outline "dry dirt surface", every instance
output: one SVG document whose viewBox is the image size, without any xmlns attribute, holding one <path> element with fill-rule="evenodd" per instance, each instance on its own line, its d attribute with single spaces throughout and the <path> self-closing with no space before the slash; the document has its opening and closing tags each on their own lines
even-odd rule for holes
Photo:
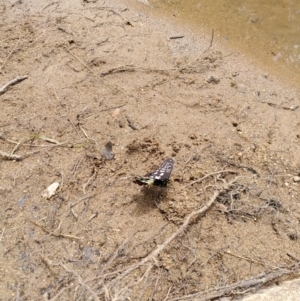
<svg viewBox="0 0 300 301">
<path fill-rule="evenodd" d="M 236 299 L 264 285 L 279 284 L 283 279 L 297 279 L 300 249 L 299 156 L 300 125 L 299 90 L 279 82 L 250 63 L 239 53 L 222 49 L 217 40 L 210 32 L 197 35 L 168 21 L 155 19 L 147 10 L 140 10 L 143 4 L 120 1 L 4 1 L 0 5 L 0 197 L 0 300 L 7 300 L 215 300 L 226 296 L 226 300 Z M 144 176 L 154 171 L 166 158 L 173 158 L 175 163 L 168 187 L 146 187 L 133 184 L 134 175 Z M 53 182 L 59 185 L 52 193 L 45 191 Z M 185 37 L 170 39 L 179 35 Z"/>
</svg>

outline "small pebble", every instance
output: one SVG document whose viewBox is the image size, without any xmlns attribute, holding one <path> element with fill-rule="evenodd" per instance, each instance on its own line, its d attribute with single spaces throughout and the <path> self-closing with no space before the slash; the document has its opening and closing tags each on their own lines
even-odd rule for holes
<svg viewBox="0 0 300 301">
<path fill-rule="evenodd" d="M 295 176 L 293 179 L 294 182 L 300 182 L 300 176 Z"/>
</svg>

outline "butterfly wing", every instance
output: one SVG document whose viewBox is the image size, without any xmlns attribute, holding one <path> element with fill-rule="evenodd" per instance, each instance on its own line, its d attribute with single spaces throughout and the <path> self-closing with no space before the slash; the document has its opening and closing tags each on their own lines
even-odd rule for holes
<svg viewBox="0 0 300 301">
<path fill-rule="evenodd" d="M 168 158 L 168 159 L 164 161 L 160 167 L 155 171 L 151 173 L 148 177 L 136 177 L 134 183 L 138 184 L 139 185 L 143 185 L 152 186 L 152 185 L 156 186 L 165 187 L 169 181 L 174 165 L 174 161 L 172 158 Z"/>
<path fill-rule="evenodd" d="M 155 171 L 152 173 L 151 173 L 149 177 L 154 180 L 153 186 L 158 186 L 165 187 L 169 181 L 174 165 L 174 161 L 172 158 L 168 158 L 168 159 L 164 161 L 160 167 Z"/>
</svg>

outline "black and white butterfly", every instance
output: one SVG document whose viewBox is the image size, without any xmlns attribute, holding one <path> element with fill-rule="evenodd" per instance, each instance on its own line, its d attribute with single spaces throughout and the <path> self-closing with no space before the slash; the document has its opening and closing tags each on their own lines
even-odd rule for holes
<svg viewBox="0 0 300 301">
<path fill-rule="evenodd" d="M 153 172 L 148 176 L 143 177 L 141 176 L 136 176 L 134 182 L 135 183 L 139 185 L 166 187 L 169 181 L 170 176 L 174 166 L 174 160 L 171 158 L 167 158 L 157 170 Z"/>
</svg>

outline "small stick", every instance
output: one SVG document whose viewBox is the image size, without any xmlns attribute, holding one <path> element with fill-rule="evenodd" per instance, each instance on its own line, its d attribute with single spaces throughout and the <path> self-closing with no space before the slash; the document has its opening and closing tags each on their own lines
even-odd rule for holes
<svg viewBox="0 0 300 301">
<path fill-rule="evenodd" d="M 78 136 L 80 136 L 79 133 L 76 128 L 73 122 L 72 122 L 70 118 L 66 119 L 70 122 Z"/>
<path fill-rule="evenodd" d="M 23 156 L 11 154 L 5 153 L 7 152 L 0 151 L 0 159 L 1 157 L 5 160 L 14 160 L 19 161 L 23 159 L 25 157 Z"/>
<path fill-rule="evenodd" d="M 82 201 L 87 200 L 85 199 L 93 198 L 93 197 L 97 195 L 95 194 L 91 194 L 93 195 L 88 195 L 81 198 L 76 202 L 75 203 L 70 205 L 70 208 L 72 208 L 76 206 L 76 205 Z"/>
<path fill-rule="evenodd" d="M 298 106 L 287 107 L 279 105 L 278 105 L 274 103 L 270 102 L 263 102 L 261 103 L 265 103 L 269 105 L 270 106 L 280 108 L 287 110 L 291 110 L 294 111 L 298 108 L 300 107 Z"/>
<path fill-rule="evenodd" d="M 236 173 L 234 174 L 238 173 L 232 170 L 221 170 L 223 171 L 219 171 L 208 174 L 201 178 L 191 182 L 183 186 L 184 187 L 186 187 L 194 184 L 200 182 L 206 178 L 208 178 L 208 177 L 216 174 L 225 173 Z"/>
<path fill-rule="evenodd" d="M 57 294 L 52 298 L 48 300 L 50 301 L 54 301 L 58 300 L 58 299 L 66 290 L 70 290 L 74 285 L 75 287 L 75 283 L 71 283 L 70 285 L 61 289 L 58 293 L 59 294 Z"/>
<path fill-rule="evenodd" d="M 84 185 L 83 183 L 83 192 L 85 196 L 86 193 L 86 187 L 88 187 L 92 181 L 97 175 L 97 171 L 95 170 L 92 175 Z"/>
<path fill-rule="evenodd" d="M 11 153 L 11 155 L 13 155 L 15 151 L 19 148 L 24 139 L 21 139 L 20 142 L 18 142 L 14 148 Z"/>
<path fill-rule="evenodd" d="M 28 76 L 22 76 L 18 77 L 12 80 L 6 84 L 1 88 L 0 89 L 0 95 L 4 94 L 8 89 L 11 86 L 15 85 L 20 82 L 28 78 Z"/>
<path fill-rule="evenodd" d="M 1 238 L 0 236 L 0 241 L 1 243 L 5 230 L 5 226 L 2 231 Z"/>
<path fill-rule="evenodd" d="M 98 298 L 97 293 L 92 290 L 90 286 L 89 286 L 85 283 L 80 275 L 76 272 L 67 268 L 65 265 L 61 264 L 59 265 L 61 266 L 69 273 L 70 273 L 74 274 L 77 278 L 78 283 L 90 293 L 93 297 L 95 301 L 100 301 L 99 296 Z"/>
<path fill-rule="evenodd" d="M 52 235 L 56 237 L 62 237 L 72 239 L 76 239 L 80 240 L 81 238 L 75 236 L 64 234 L 55 234 L 54 232 L 58 230 L 60 228 L 58 228 L 52 232 L 51 232 L 42 226 L 33 221 L 29 219 L 26 219 L 30 222 L 41 229 L 46 233 L 50 235 Z M 61 223 L 59 226 L 60 227 Z"/>
<path fill-rule="evenodd" d="M 125 71 L 129 72 L 133 72 L 137 70 L 137 69 L 132 66 L 133 65 L 124 65 L 122 66 L 117 67 L 113 68 L 112 68 L 104 72 L 100 73 L 100 76 L 103 77 L 107 75 L 109 75 L 113 73 L 116 73 L 127 72 Z"/>
<path fill-rule="evenodd" d="M 123 107 L 127 104 L 123 104 L 123 105 L 116 106 L 114 107 L 110 107 L 106 109 L 100 110 L 100 112 L 111 110 L 116 109 L 122 107 Z"/>
<path fill-rule="evenodd" d="M 184 38 L 184 35 L 180 35 L 182 36 L 171 36 L 170 39 L 179 39 Z"/>
<path fill-rule="evenodd" d="M 253 173 L 254 174 L 259 174 L 254 168 L 242 165 L 237 164 L 233 162 L 231 162 L 222 158 L 218 156 L 216 157 L 223 162 L 224 162 L 230 165 L 234 166 L 238 168 L 242 168 L 247 170 Z"/>
<path fill-rule="evenodd" d="M 254 260 L 250 258 L 237 255 L 234 254 L 226 251 L 223 251 L 223 253 L 237 258 L 252 262 L 258 264 L 265 266 L 266 265 L 262 262 Z"/>
<path fill-rule="evenodd" d="M 77 62 L 79 62 L 91 72 L 93 73 L 92 69 L 81 60 L 76 56 L 73 54 L 67 49 L 65 49 L 67 52 L 77 60 L 79 61 Z"/>
<path fill-rule="evenodd" d="M 168 297 L 170 293 L 172 288 L 173 288 L 172 284 L 169 289 L 165 298 L 164 297 L 164 301 L 168 300 Z"/>
<path fill-rule="evenodd" d="M 24 159 L 33 154 L 39 153 L 41 151 L 39 150 L 28 153 L 24 155 L 19 155 L 9 154 L 0 150 L 0 158 L 1 160 L 1 156 L 4 160 L 13 160 L 20 161 Z"/>
<path fill-rule="evenodd" d="M 128 122 L 129 127 L 133 129 L 133 130 L 137 130 L 137 129 L 127 115 L 126 118 Z"/>
<path fill-rule="evenodd" d="M 214 300 L 221 297 L 230 295 L 232 296 L 244 293 L 239 290 L 243 289 L 247 291 L 248 289 L 255 288 L 263 286 L 262 285 L 280 278 L 286 275 L 296 274 L 296 271 L 300 269 L 297 262 L 296 264 L 292 266 L 287 269 L 281 269 L 273 271 L 260 274 L 255 277 L 230 284 L 225 286 L 219 287 L 202 292 L 188 295 L 184 295 L 184 299 L 188 300 L 207 301 Z M 176 301 L 183 300 L 183 298 L 179 297 L 178 298 L 168 299 L 171 301 Z"/>
<path fill-rule="evenodd" d="M 289 257 L 298 262 L 300 262 L 300 259 L 289 253 L 286 253 Z M 0 240 L 1 242 L 1 238 Z"/>
<path fill-rule="evenodd" d="M 87 134 L 86 132 L 80 124 L 79 127 L 82 132 L 83 132 L 84 136 L 88 139 L 90 139 Z"/>
<path fill-rule="evenodd" d="M 16 44 L 12 50 L 9 54 L 8 56 L 0 68 L 0 70 L 4 67 L 11 56 L 15 50 L 18 45 L 20 41 L 20 38 L 19 38 Z"/>
</svg>

